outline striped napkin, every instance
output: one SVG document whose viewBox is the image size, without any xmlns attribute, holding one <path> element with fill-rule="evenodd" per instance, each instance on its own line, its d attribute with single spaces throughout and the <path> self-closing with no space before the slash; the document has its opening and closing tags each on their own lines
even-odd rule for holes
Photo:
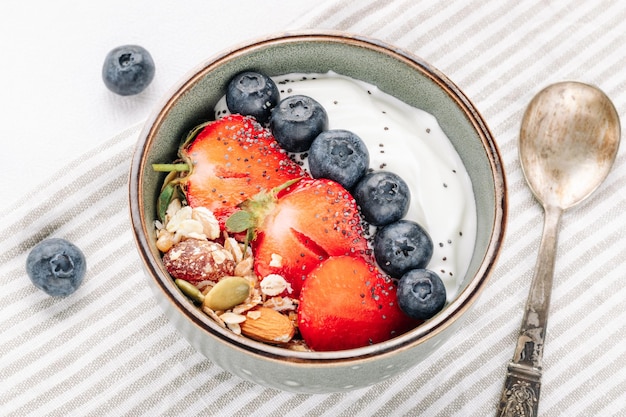
<svg viewBox="0 0 626 417">
<path fill-rule="evenodd" d="M 12 207 L 4 208 L 0 230 L 0 415 L 91 415 L 378 416 L 413 415 L 436 416 L 493 416 L 504 378 L 506 364 L 511 358 L 535 262 L 544 216 L 522 178 L 516 144 L 522 112 L 534 94 L 552 81 L 575 80 L 596 84 L 608 94 L 622 116 L 626 109 L 626 1 L 459 0 L 447 1 L 325 1 L 290 27 L 339 29 L 378 38 L 418 55 L 448 75 L 467 94 L 486 119 L 500 147 L 508 176 L 510 206 L 507 240 L 494 276 L 467 318 L 465 326 L 425 362 L 404 374 L 371 387 L 347 393 L 320 395 L 298 395 L 257 386 L 225 372 L 195 351 L 166 319 L 154 301 L 141 268 L 130 231 L 127 202 L 127 176 L 131 154 L 141 126 L 131 127 L 68 165 Z M 607 180 L 588 201 L 566 213 L 562 221 L 545 356 L 540 416 L 626 416 L 626 226 L 626 163 L 623 150 Z M 84 250 L 89 271 L 81 288 L 69 298 L 53 299 L 31 285 L 23 269 L 27 253 L 35 243 L 48 236 L 67 238 Z"/>
</svg>

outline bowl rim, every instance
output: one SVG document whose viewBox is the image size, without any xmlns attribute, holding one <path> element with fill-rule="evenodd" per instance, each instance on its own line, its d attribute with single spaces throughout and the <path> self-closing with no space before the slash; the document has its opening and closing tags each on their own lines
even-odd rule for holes
<svg viewBox="0 0 626 417">
<path fill-rule="evenodd" d="M 463 316 L 476 300 L 490 279 L 503 246 L 507 221 L 508 203 L 506 192 L 506 178 L 499 149 L 485 121 L 468 97 L 444 74 L 417 56 L 402 49 L 377 39 L 347 32 L 331 30 L 301 30 L 278 33 L 234 46 L 209 58 L 193 69 L 173 88 L 155 108 L 145 123 L 135 147 L 129 174 L 129 201 L 131 222 L 136 246 L 149 279 L 154 280 L 165 299 L 196 327 L 216 340 L 238 350 L 269 360 L 288 361 L 294 364 L 322 366 L 348 362 L 352 363 L 381 357 L 422 344 L 443 331 Z M 158 264 L 149 248 L 147 222 L 143 221 L 144 205 L 140 196 L 144 175 L 142 167 L 147 166 L 145 153 L 168 113 L 185 90 L 222 63 L 254 51 L 273 45 L 298 42 L 334 42 L 368 49 L 388 55 L 414 68 L 437 84 L 461 109 L 478 134 L 489 161 L 494 189 L 494 200 L 495 212 L 489 242 L 476 274 L 462 291 L 439 314 L 412 330 L 387 341 L 364 347 L 339 351 L 321 352 L 302 352 L 257 342 L 224 329 L 203 313 L 190 309 L 191 303 L 176 287 L 172 279 Z"/>
</svg>

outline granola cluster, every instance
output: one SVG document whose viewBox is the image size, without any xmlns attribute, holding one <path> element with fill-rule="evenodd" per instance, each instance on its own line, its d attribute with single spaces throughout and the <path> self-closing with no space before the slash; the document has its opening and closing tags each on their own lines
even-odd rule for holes
<svg viewBox="0 0 626 417">
<path fill-rule="evenodd" d="M 179 199 L 173 199 L 168 207 L 163 221 L 156 221 L 157 248 L 162 252 L 164 265 L 179 287 L 200 309 L 222 327 L 253 339 L 298 350 L 307 350 L 302 340 L 296 338 L 298 299 L 289 296 L 292 291 L 290 284 L 280 275 L 272 274 L 261 279 L 254 272 L 254 259 L 251 248 L 220 230 L 219 223 L 211 211 L 203 207 L 184 206 Z"/>
</svg>

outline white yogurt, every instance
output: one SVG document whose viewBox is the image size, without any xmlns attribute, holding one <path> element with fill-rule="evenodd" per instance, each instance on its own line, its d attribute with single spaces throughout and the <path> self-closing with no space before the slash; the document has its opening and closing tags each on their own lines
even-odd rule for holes
<svg viewBox="0 0 626 417">
<path fill-rule="evenodd" d="M 415 221 L 427 230 L 433 240 L 434 252 L 428 268 L 438 273 L 444 282 L 449 301 L 455 296 L 471 260 L 476 234 L 476 207 L 470 178 L 458 154 L 434 117 L 425 111 L 415 108 L 381 91 L 373 85 L 330 72 L 325 74 L 290 74 L 273 78 L 280 90 L 281 99 L 293 95 L 307 95 L 319 102 L 327 111 L 330 129 L 345 129 L 356 133 L 367 145 L 370 155 L 370 168 L 374 170 L 387 170 L 400 175 L 407 183 L 411 192 L 411 201 L 408 213 L 405 218 Z M 224 98 L 215 107 L 216 116 L 221 117 L 228 113 Z"/>
</svg>

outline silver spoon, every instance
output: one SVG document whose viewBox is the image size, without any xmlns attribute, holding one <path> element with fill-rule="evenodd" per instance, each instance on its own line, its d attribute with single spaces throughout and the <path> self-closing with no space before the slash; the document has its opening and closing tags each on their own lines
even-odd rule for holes
<svg viewBox="0 0 626 417">
<path fill-rule="evenodd" d="M 519 152 L 523 173 L 530 188 L 536 198 L 543 206 L 545 215 L 543 233 L 537 262 L 513 358 L 508 365 L 506 379 L 498 409 L 498 416 L 537 416 L 542 370 L 542 358 L 557 247 L 558 230 L 562 213 L 590 196 L 606 178 L 616 157 L 620 139 L 620 124 L 619 117 L 610 99 L 599 89 L 579 82 L 563 82 L 550 85 L 535 96 L 527 107 L 522 121 L 519 142 Z"/>
</svg>

